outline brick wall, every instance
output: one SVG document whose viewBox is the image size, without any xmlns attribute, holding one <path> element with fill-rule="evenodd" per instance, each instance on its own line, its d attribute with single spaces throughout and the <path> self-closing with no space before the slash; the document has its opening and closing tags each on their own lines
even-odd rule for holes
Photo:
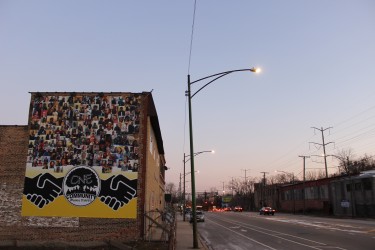
<svg viewBox="0 0 375 250">
<path fill-rule="evenodd" d="M 107 219 L 48 217 L 21 217 L 21 203 L 24 181 L 28 141 L 28 126 L 0 126 L 0 241 L 13 240 L 49 240 L 82 241 L 119 240 L 127 241 L 139 239 L 142 226 L 139 217 L 143 215 L 138 210 L 138 219 Z M 142 203 L 138 199 L 138 206 Z"/>
</svg>

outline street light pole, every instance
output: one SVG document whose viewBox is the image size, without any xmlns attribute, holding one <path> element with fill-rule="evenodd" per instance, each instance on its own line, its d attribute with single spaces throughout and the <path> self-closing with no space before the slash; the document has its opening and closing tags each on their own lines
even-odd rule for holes
<svg viewBox="0 0 375 250">
<path fill-rule="evenodd" d="M 185 159 L 186 157 L 184 152 L 184 160 L 183 158 L 184 165 L 184 169 L 183 184 L 183 221 L 185 221 L 185 211 L 186 207 L 185 188 L 186 185 L 184 184 L 186 183 L 185 180 L 185 175 L 186 177 L 185 170 L 186 161 Z"/>
<path fill-rule="evenodd" d="M 219 73 L 204 77 L 194 81 L 191 81 L 189 73 L 187 77 L 188 89 L 186 93 L 188 98 L 189 118 L 190 149 L 191 173 L 191 181 L 192 201 L 192 205 L 193 227 L 193 248 L 198 248 L 197 228 L 196 213 L 195 185 L 194 162 L 194 154 L 193 139 L 192 116 L 192 110 L 191 99 L 198 93 L 203 89 L 213 82 L 220 78 L 232 73 L 237 72 L 244 71 L 248 71 L 256 73 L 261 70 L 254 68 L 246 69 L 233 70 Z M 191 92 L 191 84 L 204 80 L 209 79 L 214 78 L 199 89 L 193 94 Z"/>
<path fill-rule="evenodd" d="M 191 88 L 190 73 L 188 76 L 188 97 L 189 117 L 189 125 L 190 145 L 190 151 L 191 177 L 191 181 L 192 201 L 192 206 L 193 226 L 193 248 L 198 248 L 197 228 L 196 213 L 196 207 L 195 186 L 195 176 L 194 171 L 195 173 L 194 164 L 194 156 L 193 139 L 192 118 L 191 97 L 192 99 L 191 92 Z"/>
<path fill-rule="evenodd" d="M 184 152 L 184 160 L 183 158 L 184 168 L 183 185 L 183 198 L 184 196 L 183 203 L 183 220 L 184 222 L 186 218 L 185 213 L 186 206 L 185 195 L 185 178 L 188 173 L 185 172 L 186 161 L 187 162 L 191 159 L 190 155 L 186 155 Z M 203 151 L 197 152 L 192 155 L 196 156 L 203 153 L 208 153 L 208 152 L 212 153 L 216 152 L 213 150 L 205 150 Z M 189 159 L 185 160 L 188 157 L 190 157 Z"/>
</svg>

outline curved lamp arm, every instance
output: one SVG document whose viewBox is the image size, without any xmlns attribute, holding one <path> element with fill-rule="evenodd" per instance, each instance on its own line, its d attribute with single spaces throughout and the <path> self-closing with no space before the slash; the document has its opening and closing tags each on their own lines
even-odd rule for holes
<svg viewBox="0 0 375 250">
<path fill-rule="evenodd" d="M 205 77 L 199 79 L 194 81 L 190 82 L 190 85 L 200 81 L 214 77 L 215 77 L 214 79 L 210 81 L 199 89 L 193 94 L 192 94 L 190 98 L 192 98 L 203 89 L 213 82 L 220 78 L 232 73 L 237 72 L 244 71 L 248 71 L 256 73 L 260 72 L 260 69 L 254 68 L 255 67 L 248 69 L 246 69 L 232 70 L 219 73 L 215 74 Z"/>
<path fill-rule="evenodd" d="M 204 150 L 206 151 L 202 151 L 194 153 L 194 156 L 196 156 L 203 153 L 215 153 L 215 151 L 213 150 Z M 184 163 L 188 162 L 190 159 L 190 158 L 185 161 L 184 159 Z M 186 155 L 185 158 L 190 157 L 190 155 Z"/>
</svg>

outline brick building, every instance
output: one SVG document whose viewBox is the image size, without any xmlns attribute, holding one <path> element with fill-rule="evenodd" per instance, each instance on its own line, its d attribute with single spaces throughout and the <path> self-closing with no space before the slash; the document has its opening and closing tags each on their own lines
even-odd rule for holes
<svg viewBox="0 0 375 250">
<path fill-rule="evenodd" d="M 333 202 L 332 200 L 334 214 L 338 216 L 355 217 L 360 217 L 375 218 L 375 171 L 366 171 L 357 176 L 347 176 L 342 178 L 338 180 L 333 181 L 331 185 L 333 196 L 332 194 Z"/>
<path fill-rule="evenodd" d="M 303 182 L 284 184 L 265 185 L 262 183 L 255 184 L 255 203 L 258 210 L 264 204 L 272 207 L 281 212 L 300 213 L 312 213 L 330 215 L 352 217 L 361 217 L 374 218 L 375 214 L 375 201 L 374 197 L 375 189 L 375 175 L 373 171 L 364 172 L 357 176 L 338 176 Z"/>
<path fill-rule="evenodd" d="M 149 222 L 144 215 L 151 210 L 164 210 L 165 163 L 163 143 L 155 106 L 150 92 L 136 93 L 39 93 L 31 93 L 31 100 L 28 125 L 0 125 L 0 241 L 36 241 L 40 240 L 59 241 L 104 241 L 111 240 L 132 241 L 146 238 L 151 232 L 146 226 Z M 85 197 L 78 199 L 79 193 L 74 193 L 77 187 L 69 188 L 69 175 L 91 184 L 91 180 L 79 177 L 79 171 L 89 171 L 91 175 L 96 176 L 99 188 L 89 187 Z M 44 188 L 51 183 L 56 192 L 52 195 L 50 189 Z M 87 197 L 93 198 L 88 201 Z"/>
<path fill-rule="evenodd" d="M 260 209 L 262 202 L 262 196 L 265 206 L 270 206 L 274 208 L 278 211 L 285 212 L 302 213 L 303 211 L 311 213 L 314 212 L 316 213 L 331 214 L 331 204 L 329 194 L 329 184 L 338 177 L 333 177 L 331 178 L 326 178 L 318 180 L 308 181 L 304 183 L 300 181 L 296 183 L 282 184 L 264 185 L 261 183 L 255 185 L 255 197 L 256 203 Z"/>
</svg>

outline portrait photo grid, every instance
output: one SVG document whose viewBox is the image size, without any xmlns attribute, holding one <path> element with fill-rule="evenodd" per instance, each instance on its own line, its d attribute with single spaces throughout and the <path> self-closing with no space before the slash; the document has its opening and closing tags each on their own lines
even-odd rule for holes
<svg viewBox="0 0 375 250">
<path fill-rule="evenodd" d="M 116 96 L 102 94 L 92 95 L 42 95 L 34 94 L 31 103 L 31 111 L 29 141 L 27 163 L 27 168 L 38 169 L 42 172 L 52 170 L 57 173 L 64 173 L 66 166 L 86 166 L 99 168 L 102 174 L 107 174 L 120 171 L 137 172 L 139 164 L 138 157 L 139 122 L 141 99 L 139 95 L 133 94 L 116 95 Z"/>
</svg>

